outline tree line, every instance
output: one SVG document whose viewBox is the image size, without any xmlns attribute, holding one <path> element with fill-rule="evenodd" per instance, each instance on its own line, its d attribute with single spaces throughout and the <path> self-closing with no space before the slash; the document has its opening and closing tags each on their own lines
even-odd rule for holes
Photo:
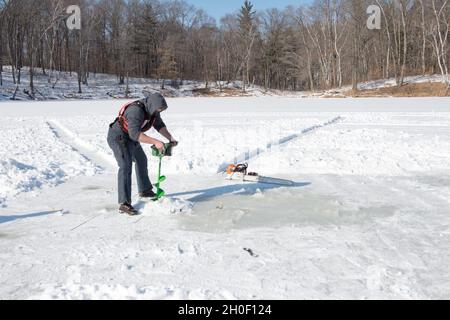
<svg viewBox="0 0 450 320">
<path fill-rule="evenodd" d="M 349 84 L 356 90 L 358 82 L 395 76 L 398 86 L 402 86 L 406 75 L 441 73 L 448 84 L 450 0 L 315 0 L 310 5 L 256 11 L 250 1 L 244 1 L 240 10 L 224 15 L 218 22 L 201 9 L 180 0 L 68 0 L 0 0 L 0 85 L 3 85 L 2 72 L 5 65 L 12 66 L 13 83 L 20 84 L 24 65 L 29 67 L 30 96 L 35 96 L 34 79 L 37 72 L 48 76 L 49 85 L 56 86 L 61 71 L 77 73 L 80 93 L 83 84 L 88 85 L 90 73 L 116 74 L 119 84 L 126 84 L 129 77 L 143 77 L 160 79 L 163 87 L 168 83 L 175 86 L 186 79 L 204 81 L 207 87 L 212 83 L 221 84 L 241 80 L 245 91 L 249 85 L 258 85 L 269 89 L 292 90 L 313 90 L 334 88 Z M 70 30 L 65 23 L 69 15 L 65 9 L 70 5 L 78 5 L 81 10 L 81 30 Z M 380 19 L 381 29 L 368 28 L 369 6 L 376 6 L 374 19 Z"/>
</svg>

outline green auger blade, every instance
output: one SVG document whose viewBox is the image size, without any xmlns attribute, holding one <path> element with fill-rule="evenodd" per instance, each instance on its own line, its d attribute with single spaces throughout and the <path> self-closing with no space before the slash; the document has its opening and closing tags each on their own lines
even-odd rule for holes
<svg viewBox="0 0 450 320">
<path fill-rule="evenodd" d="M 158 190 L 157 191 L 156 197 L 157 199 L 158 200 L 164 197 L 165 195 L 165 191 L 161 189 L 160 189 Z"/>
<path fill-rule="evenodd" d="M 161 176 L 159 179 L 158 183 L 162 183 L 162 182 L 166 181 L 166 176 Z"/>
</svg>

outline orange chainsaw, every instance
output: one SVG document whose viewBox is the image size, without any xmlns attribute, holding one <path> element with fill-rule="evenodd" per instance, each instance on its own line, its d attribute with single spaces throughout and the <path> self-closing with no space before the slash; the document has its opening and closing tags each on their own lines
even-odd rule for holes
<svg viewBox="0 0 450 320">
<path fill-rule="evenodd" d="M 229 180 L 239 180 L 245 182 L 250 182 L 261 183 L 291 186 L 295 183 L 289 180 L 279 179 L 261 176 L 257 173 L 253 172 L 248 172 L 248 163 L 243 164 L 239 164 L 235 165 L 233 164 L 228 166 L 226 170 L 227 178 Z"/>
</svg>

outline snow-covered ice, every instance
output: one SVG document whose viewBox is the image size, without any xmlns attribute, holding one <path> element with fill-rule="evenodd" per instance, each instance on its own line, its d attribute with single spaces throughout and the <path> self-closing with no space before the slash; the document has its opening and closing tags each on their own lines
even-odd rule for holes
<svg viewBox="0 0 450 320">
<path fill-rule="evenodd" d="M 181 98 L 168 100 L 170 108 L 162 117 L 180 143 L 172 158 L 163 160 L 163 172 L 169 178 L 162 184 L 169 197 L 157 203 L 134 202 L 143 214 L 134 218 L 118 215 L 116 203 L 116 165 L 106 142 L 107 128 L 125 101 L 1 102 L 0 184 L 0 299 L 281 299 L 328 298 L 383 299 L 450 298 L 450 204 L 450 98 L 362 99 L 302 99 L 271 97 L 253 98 Z M 294 180 L 293 187 L 226 181 L 220 173 L 226 165 L 237 161 L 248 161 L 251 170 L 263 175 Z M 150 157 L 150 148 L 146 146 L 152 177 L 156 175 L 156 159 Z"/>
</svg>

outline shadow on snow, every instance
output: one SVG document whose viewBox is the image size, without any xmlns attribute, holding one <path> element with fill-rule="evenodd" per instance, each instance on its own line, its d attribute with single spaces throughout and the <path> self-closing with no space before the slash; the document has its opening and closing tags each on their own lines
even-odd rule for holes
<svg viewBox="0 0 450 320">
<path fill-rule="evenodd" d="M 283 188 L 287 188 L 304 187 L 312 184 L 309 182 L 301 182 L 299 183 L 295 183 L 291 186 L 287 186 L 267 184 L 259 183 L 237 184 L 226 186 L 217 187 L 206 189 L 195 190 L 195 191 L 182 192 L 168 195 L 170 197 L 174 197 L 187 196 L 192 195 L 192 197 L 185 199 L 192 202 L 199 202 L 206 201 L 212 198 L 229 194 L 250 195 L 255 194 L 258 190 L 262 191 Z"/>
<path fill-rule="evenodd" d="M 4 216 L 0 215 L 0 224 L 6 223 L 18 220 L 22 220 L 26 219 L 39 217 L 54 214 L 59 212 L 61 211 L 44 211 L 40 212 L 30 213 L 18 215 L 8 215 Z"/>
</svg>

